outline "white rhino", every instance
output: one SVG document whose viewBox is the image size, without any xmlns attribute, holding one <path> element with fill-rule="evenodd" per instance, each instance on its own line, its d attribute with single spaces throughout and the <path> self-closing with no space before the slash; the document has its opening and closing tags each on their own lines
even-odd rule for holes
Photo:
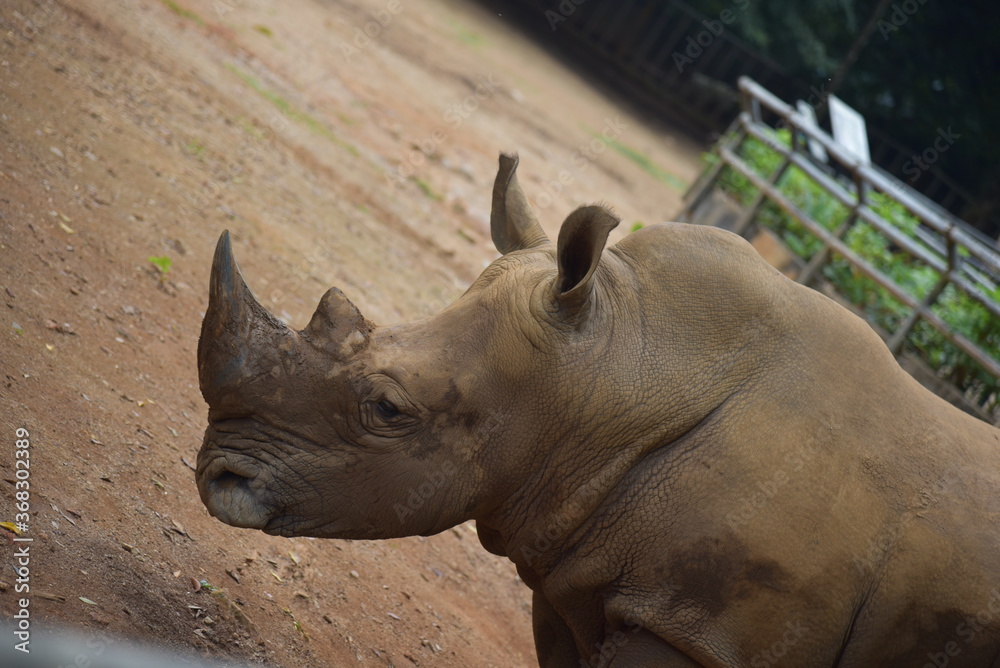
<svg viewBox="0 0 1000 668">
<path fill-rule="evenodd" d="M 227 233 L 218 241 L 198 355 L 201 389 L 209 407 L 209 424 L 197 465 L 197 486 L 208 510 L 225 523 L 278 535 L 362 539 L 434 534 L 473 518 L 485 549 L 510 558 L 533 593 L 534 634 L 540 666 L 837 666 L 1000 666 L 1000 431 L 953 408 L 908 377 L 868 325 L 829 299 L 780 275 L 737 235 L 682 223 L 651 226 L 603 248 L 618 219 L 601 205 L 580 207 L 566 218 L 555 245 L 546 238 L 515 178 L 516 156 L 502 156 L 493 194 L 492 237 L 500 254 L 463 296 L 435 317 L 391 327 L 375 327 L 335 288 L 326 293 L 305 330 L 283 326 L 255 301 L 235 263 Z"/>
</svg>

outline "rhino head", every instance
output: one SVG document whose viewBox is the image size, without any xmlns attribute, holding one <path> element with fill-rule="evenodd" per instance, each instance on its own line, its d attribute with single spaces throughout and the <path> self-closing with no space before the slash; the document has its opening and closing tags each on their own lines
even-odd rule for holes
<svg viewBox="0 0 1000 668">
<path fill-rule="evenodd" d="M 1000 539 L 988 530 L 999 516 L 1000 433 L 934 398 L 905 374 L 871 328 L 834 302 L 783 277 L 737 235 L 701 226 L 670 224 L 645 228 L 604 249 L 617 218 L 602 206 L 582 206 L 566 218 L 555 245 L 546 238 L 516 181 L 516 157 L 502 155 L 493 193 L 492 238 L 501 254 L 456 302 L 432 318 L 385 328 L 373 326 L 336 288 L 326 293 L 306 328 L 296 332 L 275 319 L 254 298 L 235 263 L 227 233 L 218 242 L 198 354 L 200 382 L 210 419 L 196 469 L 199 494 L 211 513 L 224 522 L 280 535 L 370 539 L 435 533 L 472 518 L 485 548 L 510 558 L 534 593 L 533 614 L 538 659 L 542 666 L 593 665 L 756 665 L 781 646 L 789 665 L 832 665 L 847 656 L 853 665 L 886 665 L 906 652 L 906 666 L 951 642 L 964 620 L 993 605 Z M 993 665 L 1000 647 L 1000 628 L 994 623 L 966 652 L 974 665 Z M 957 482 L 939 500 L 906 507 L 905 499 L 924 499 L 929 482 L 950 474 Z M 890 557 L 886 536 L 902 545 Z"/>
<path fill-rule="evenodd" d="M 589 498 L 600 498 L 600 489 L 579 490 L 612 486 L 629 467 L 622 455 L 633 458 L 671 434 L 681 434 L 705 413 L 703 409 L 726 384 L 694 394 L 685 390 L 696 368 L 707 383 L 712 361 L 699 365 L 694 356 L 716 354 L 698 335 L 672 334 L 682 363 L 660 368 L 639 333 L 656 314 L 646 311 L 630 255 L 604 249 L 608 234 L 620 221 L 603 206 L 583 206 L 567 216 L 555 245 L 546 237 L 516 179 L 517 157 L 502 155 L 493 193 L 491 236 L 501 254 L 454 304 L 432 318 L 390 327 L 376 327 L 335 287 L 325 294 L 306 328 L 295 331 L 274 318 L 254 298 L 234 261 L 228 232 L 221 235 L 214 258 L 209 301 L 198 348 L 200 387 L 209 407 L 209 424 L 196 468 L 199 492 L 210 513 L 230 525 L 259 529 L 271 534 L 364 539 L 433 534 L 472 518 L 479 519 L 484 546 L 505 554 L 504 543 L 545 505 L 586 515 Z M 666 319 L 657 325 L 670 334 Z"/>
</svg>

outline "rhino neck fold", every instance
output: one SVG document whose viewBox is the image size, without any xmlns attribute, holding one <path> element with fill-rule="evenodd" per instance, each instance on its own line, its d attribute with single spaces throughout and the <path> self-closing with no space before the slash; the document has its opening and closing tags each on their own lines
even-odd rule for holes
<svg viewBox="0 0 1000 668">
<path fill-rule="evenodd" d="M 750 384 L 745 382 L 733 388 L 709 411 L 691 422 L 680 432 L 652 431 L 629 442 L 615 442 L 609 438 L 610 446 L 591 454 L 598 463 L 572 479 L 556 480 L 556 475 L 540 473 L 508 497 L 507 503 L 486 518 L 477 519 L 481 544 L 490 552 L 507 557 L 516 564 L 520 577 L 533 589 L 554 569 L 565 555 L 585 544 L 591 532 L 589 527 L 598 513 L 614 518 L 629 511 L 607 510 L 612 504 L 627 503 L 628 496 L 622 489 L 635 484 L 634 477 L 654 468 L 647 462 L 662 455 L 675 459 L 687 457 L 689 453 L 704 444 L 719 422 L 727 420 L 735 400 Z M 532 490 L 554 490 L 561 492 L 545 499 Z"/>
</svg>

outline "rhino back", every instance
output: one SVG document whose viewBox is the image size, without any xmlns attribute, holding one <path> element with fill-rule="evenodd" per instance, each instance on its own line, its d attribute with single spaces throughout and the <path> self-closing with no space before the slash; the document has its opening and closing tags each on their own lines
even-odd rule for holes
<svg viewBox="0 0 1000 668">
<path fill-rule="evenodd" d="M 742 239 L 715 229 L 664 224 L 629 236 L 610 252 L 636 275 L 619 281 L 623 290 L 634 290 L 646 371 L 639 400 L 667 405 L 676 413 L 698 404 L 699 391 L 678 401 L 677 381 L 687 378 L 714 407 L 658 448 L 650 448 L 608 496 L 543 587 L 566 615 L 587 608 L 577 594 L 599 581 L 606 618 L 635 620 L 707 664 L 753 664 L 747 649 L 785 643 L 788 654 L 818 666 L 840 659 L 845 666 L 901 659 L 912 649 L 942 645 L 962 634 L 965 619 L 1000 603 L 1000 432 L 935 397 L 906 375 L 868 324 L 820 294 L 793 283 L 765 263 Z M 969 638 L 965 660 L 998 640 L 1000 613 Z"/>
</svg>

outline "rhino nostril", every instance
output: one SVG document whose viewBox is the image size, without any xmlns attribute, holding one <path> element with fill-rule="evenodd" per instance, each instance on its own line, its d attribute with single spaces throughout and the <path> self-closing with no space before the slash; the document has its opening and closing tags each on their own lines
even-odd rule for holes
<svg viewBox="0 0 1000 668">
<path fill-rule="evenodd" d="M 212 486 L 218 491 L 231 491 L 242 488 L 246 490 L 252 478 L 245 477 L 228 470 L 225 470 L 217 476 L 211 482 Z"/>
</svg>

